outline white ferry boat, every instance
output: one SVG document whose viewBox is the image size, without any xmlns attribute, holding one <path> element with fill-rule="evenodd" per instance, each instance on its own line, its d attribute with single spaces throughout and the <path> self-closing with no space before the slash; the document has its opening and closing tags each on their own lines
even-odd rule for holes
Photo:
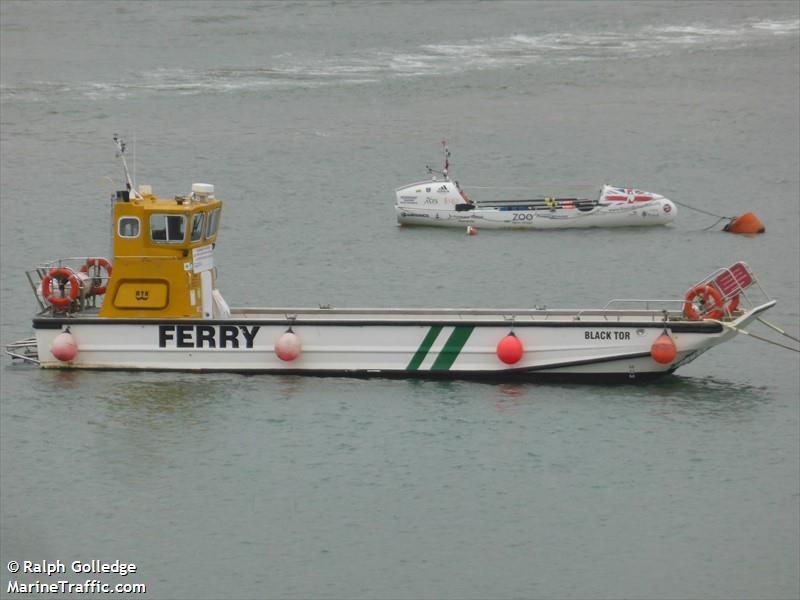
<svg viewBox="0 0 800 600">
<path fill-rule="evenodd" d="M 670 300 L 616 299 L 597 309 L 484 308 L 460 309 L 229 307 L 217 287 L 216 247 L 223 205 L 211 184 L 192 184 L 190 193 L 169 198 L 157 197 L 147 185 L 135 189 L 125 165 L 127 188 L 112 196 L 113 258 L 94 256 L 48 261 L 27 272 L 37 310 L 33 320 L 34 337 L 7 345 L 6 353 L 44 368 L 209 371 L 314 375 L 449 378 L 504 380 L 556 379 L 598 381 L 643 381 L 671 373 L 714 346 L 734 337 L 740 328 L 774 305 L 745 263 L 739 262 L 711 274 L 685 292 Z M 124 166 L 124 144 L 117 139 Z"/>
</svg>

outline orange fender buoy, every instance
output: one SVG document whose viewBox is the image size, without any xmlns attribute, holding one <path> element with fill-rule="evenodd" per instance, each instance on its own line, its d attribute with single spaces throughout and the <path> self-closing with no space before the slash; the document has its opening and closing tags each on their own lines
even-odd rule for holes
<svg viewBox="0 0 800 600">
<path fill-rule="evenodd" d="M 466 231 L 467 235 L 468 235 L 472 236 L 477 235 L 478 231 L 476 227 L 471 226 L 467 226 Z"/>
<path fill-rule="evenodd" d="M 78 347 L 73 335 L 67 329 L 55 337 L 50 347 L 51 354 L 58 360 L 62 362 L 71 362 L 77 355 L 78 351 Z"/>
<path fill-rule="evenodd" d="M 524 348 L 522 343 L 513 332 L 511 332 L 499 341 L 496 348 L 496 353 L 499 359 L 504 363 L 510 365 L 517 364 L 524 354 Z"/>
<path fill-rule="evenodd" d="M 300 356 L 302 347 L 299 337 L 289 328 L 278 340 L 275 344 L 275 353 L 280 360 L 287 362 L 291 362 Z"/>
<path fill-rule="evenodd" d="M 677 348 L 673 339 L 666 332 L 659 336 L 651 347 L 651 356 L 654 361 L 660 364 L 668 364 L 674 361 L 677 355 Z"/>
<path fill-rule="evenodd" d="M 761 221 L 751 212 L 747 212 L 735 218 L 728 224 L 724 227 L 724 231 L 739 234 L 756 234 L 765 232 L 765 227 Z"/>
<path fill-rule="evenodd" d="M 718 319 L 723 316 L 723 301 L 719 292 L 713 286 L 701 284 L 691 289 L 686 295 L 684 307 L 684 312 L 688 318 L 693 320 L 708 319 Z"/>
</svg>

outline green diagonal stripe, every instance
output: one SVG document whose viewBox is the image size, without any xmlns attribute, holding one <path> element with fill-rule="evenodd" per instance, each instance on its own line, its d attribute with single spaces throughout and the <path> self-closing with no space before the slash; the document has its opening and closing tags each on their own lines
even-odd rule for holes
<svg viewBox="0 0 800 600">
<path fill-rule="evenodd" d="M 437 357 L 431 368 L 432 371 L 444 371 L 449 370 L 460 353 L 471 334 L 475 326 L 460 326 L 455 328 L 449 337 L 444 347 Z"/>
<path fill-rule="evenodd" d="M 423 361 L 442 329 L 442 326 L 436 326 L 431 327 L 407 367 L 408 372 L 417 370 Z"/>
</svg>

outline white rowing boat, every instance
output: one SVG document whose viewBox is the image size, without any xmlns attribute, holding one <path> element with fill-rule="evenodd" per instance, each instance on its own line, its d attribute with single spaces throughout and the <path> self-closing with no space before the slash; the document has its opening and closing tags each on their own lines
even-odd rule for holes
<svg viewBox="0 0 800 600">
<path fill-rule="evenodd" d="M 443 171 L 436 171 L 427 166 L 430 179 L 395 189 L 395 211 L 399 224 L 444 227 L 472 227 L 480 229 L 507 229 L 530 230 L 605 227 L 635 227 L 664 225 L 673 221 L 677 212 L 675 204 L 661 195 L 636 189 L 603 185 L 596 198 L 582 198 L 578 196 L 545 196 L 523 199 L 489 200 L 474 200 L 466 195 L 459 183 L 451 178 L 449 170 L 449 151 L 444 145 L 445 159 Z"/>
</svg>

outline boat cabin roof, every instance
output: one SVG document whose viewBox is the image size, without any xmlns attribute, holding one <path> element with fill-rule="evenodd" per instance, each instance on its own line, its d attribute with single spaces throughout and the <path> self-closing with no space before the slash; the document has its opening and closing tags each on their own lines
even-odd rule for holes
<svg viewBox="0 0 800 600">
<path fill-rule="evenodd" d="M 211 195 L 196 195 L 176 196 L 171 199 L 162 198 L 150 192 L 149 186 L 143 186 L 145 191 L 134 196 L 126 191 L 116 193 L 114 208 L 114 222 L 115 256 L 134 255 L 161 254 L 160 250 L 184 249 L 215 243 L 221 218 L 222 201 Z"/>
</svg>

